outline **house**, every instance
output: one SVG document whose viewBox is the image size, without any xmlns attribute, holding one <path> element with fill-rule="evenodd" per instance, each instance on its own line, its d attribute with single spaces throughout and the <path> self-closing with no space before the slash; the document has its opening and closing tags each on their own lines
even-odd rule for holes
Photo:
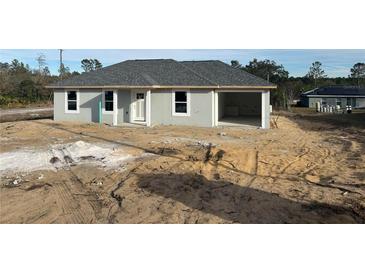
<svg viewBox="0 0 365 274">
<path fill-rule="evenodd" d="M 152 59 L 150 60 L 129 60 L 94 71 L 60 81 L 47 87 L 54 91 L 54 120 L 65 121 L 99 122 L 100 117 L 102 122 L 115 125 L 127 123 L 134 123 L 148 126 L 161 124 L 166 125 L 187 125 L 207 127 L 212 127 L 222 125 L 239 125 L 246 124 L 269 129 L 270 123 L 270 90 L 276 88 L 276 86 L 264 80 L 239 69 L 234 68 L 220 61 L 188 61 L 180 62 L 170 59 Z"/>
<path fill-rule="evenodd" d="M 316 108 L 317 101 L 323 106 L 340 106 L 340 108 L 346 108 L 346 106 L 352 106 L 352 108 L 365 108 L 365 88 L 354 87 L 350 86 L 328 86 L 314 89 L 306 92 L 301 95 L 301 106 L 312 108 Z"/>
</svg>

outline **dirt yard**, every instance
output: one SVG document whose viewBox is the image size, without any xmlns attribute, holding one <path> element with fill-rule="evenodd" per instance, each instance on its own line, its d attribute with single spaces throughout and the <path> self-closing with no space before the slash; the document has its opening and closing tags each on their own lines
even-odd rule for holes
<svg viewBox="0 0 365 274">
<path fill-rule="evenodd" d="M 44 120 L 13 122 L 0 124 L 1 135 L 0 174 L 1 186 L 0 223 L 365 223 L 365 129 L 361 127 L 339 126 L 316 119 L 315 122 L 296 115 L 278 118 L 278 129 L 258 130 L 235 128 L 205 128 L 161 126 L 152 128 L 100 126 L 93 124 L 62 123 Z"/>
</svg>

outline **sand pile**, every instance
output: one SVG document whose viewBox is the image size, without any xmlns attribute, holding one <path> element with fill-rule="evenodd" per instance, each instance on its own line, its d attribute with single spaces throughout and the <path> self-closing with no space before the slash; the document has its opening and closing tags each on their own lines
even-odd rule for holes
<svg viewBox="0 0 365 274">
<path fill-rule="evenodd" d="M 33 149 L 29 149 L 13 151 L 0 154 L 0 173 L 11 172 L 26 172 L 38 170 L 52 169 L 54 170 L 82 163 L 95 164 L 107 168 L 114 168 L 120 166 L 122 163 L 135 157 L 126 153 L 123 149 L 111 146 L 97 144 L 93 144 L 81 141 L 78 141 L 73 143 L 52 145 L 50 149 L 46 150 Z"/>
</svg>

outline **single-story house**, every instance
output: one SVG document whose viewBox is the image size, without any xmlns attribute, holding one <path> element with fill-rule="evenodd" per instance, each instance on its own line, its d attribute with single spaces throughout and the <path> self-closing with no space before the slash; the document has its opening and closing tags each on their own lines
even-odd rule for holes
<svg viewBox="0 0 365 274">
<path fill-rule="evenodd" d="M 356 87 L 350 86 L 328 86 L 314 89 L 306 92 L 301 95 L 301 106 L 312 108 L 316 108 L 317 101 L 323 106 L 340 106 L 340 108 L 346 108 L 346 106 L 352 106 L 352 108 L 365 108 L 365 88 Z"/>
<path fill-rule="evenodd" d="M 235 125 L 246 124 L 266 128 L 270 128 L 270 90 L 276 88 L 276 86 L 260 78 L 239 69 L 234 68 L 220 61 L 188 61 L 180 62 L 170 59 L 152 59 L 150 60 L 129 60 L 70 78 L 62 80 L 48 87 L 54 91 L 54 120 L 67 121 L 99 122 L 100 117 L 103 123 L 109 123 L 115 125 L 127 123 L 134 123 L 148 126 L 161 124 L 168 125 L 187 125 L 209 127 L 224 125 Z"/>
</svg>

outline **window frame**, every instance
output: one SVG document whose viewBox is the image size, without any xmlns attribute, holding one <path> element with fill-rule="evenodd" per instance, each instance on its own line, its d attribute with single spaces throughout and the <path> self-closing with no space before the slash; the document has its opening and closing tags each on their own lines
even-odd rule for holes
<svg viewBox="0 0 365 274">
<path fill-rule="evenodd" d="M 113 114 L 114 112 L 115 104 L 114 99 L 115 101 L 115 90 L 111 89 L 106 89 L 102 91 L 102 113 L 105 114 Z M 113 110 L 111 111 L 106 110 L 105 108 L 105 104 L 107 101 L 110 102 L 110 100 L 106 100 L 105 98 L 106 94 L 106 92 L 112 92 L 113 94 Z"/>
<path fill-rule="evenodd" d="M 346 97 L 346 106 L 350 106 L 352 102 L 351 97 Z"/>
<path fill-rule="evenodd" d="M 336 106 L 340 106 L 341 109 L 342 107 L 342 99 L 340 98 L 336 98 Z"/>
<path fill-rule="evenodd" d="M 80 113 L 80 91 L 77 89 L 67 89 L 69 90 L 65 90 L 65 113 L 68 114 L 76 114 Z M 76 110 L 69 110 L 68 107 L 68 92 L 71 92 L 74 91 L 76 92 Z M 70 100 L 73 101 L 75 100 Z"/>
<path fill-rule="evenodd" d="M 187 117 L 190 116 L 190 103 L 191 101 L 190 90 L 183 89 L 179 89 L 177 90 L 172 90 L 172 111 L 172 116 L 183 116 Z M 186 92 L 186 98 L 187 112 L 185 113 L 176 112 L 176 103 L 184 103 L 186 102 L 182 102 L 176 101 L 175 102 L 176 92 Z"/>
</svg>

